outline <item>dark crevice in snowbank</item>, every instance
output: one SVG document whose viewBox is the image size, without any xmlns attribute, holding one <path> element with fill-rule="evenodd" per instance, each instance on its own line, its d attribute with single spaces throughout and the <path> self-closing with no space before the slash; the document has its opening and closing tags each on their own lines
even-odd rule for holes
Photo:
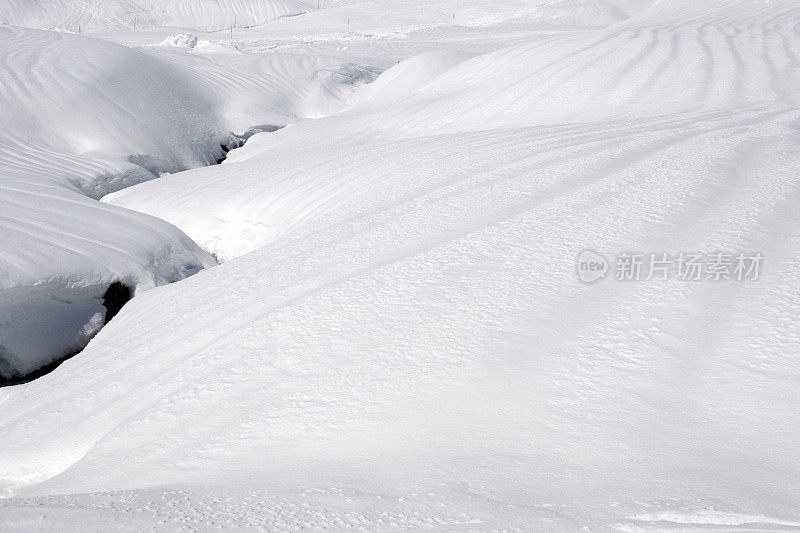
<svg viewBox="0 0 800 533">
<path fill-rule="evenodd" d="M 56 360 L 34 371 L 23 376 L 18 376 L 16 375 L 10 378 L 6 378 L 0 377 L 0 388 L 10 386 L 28 383 L 43 376 L 48 374 L 54 370 L 65 361 L 80 353 L 83 350 L 78 350 L 67 354 Z"/>
<path fill-rule="evenodd" d="M 116 281 L 109 286 L 103 297 L 103 305 L 106 309 L 105 319 L 104 324 L 108 324 L 112 318 L 114 318 L 122 308 L 132 297 L 132 291 L 130 287 L 118 281 Z"/>
<path fill-rule="evenodd" d="M 242 134 L 234 134 L 232 139 L 224 143 L 220 143 L 220 147 L 222 151 L 221 155 L 217 160 L 217 164 L 220 164 L 227 159 L 227 156 L 230 151 L 237 148 L 242 148 L 249 138 L 258 133 L 269 132 L 273 132 L 281 129 L 286 126 L 274 125 L 261 125 L 259 126 L 254 126 Z"/>
<path fill-rule="evenodd" d="M 75 189 L 91 199 L 100 200 L 103 196 L 155 179 L 164 174 L 173 174 L 196 168 L 195 166 L 187 166 L 176 160 L 166 160 L 146 154 L 130 154 L 126 160 L 133 165 L 123 170 L 100 174 L 91 179 L 84 179 L 76 178 L 69 180 Z M 285 126 L 266 124 L 252 127 L 243 134 L 231 133 L 216 136 L 215 141 L 210 143 L 210 151 L 205 153 L 202 159 L 208 165 L 218 164 L 224 161 L 231 150 L 242 147 L 250 137 L 257 133 L 277 131 Z"/>
<path fill-rule="evenodd" d="M 109 285 L 103 296 L 103 305 L 106 309 L 104 325 L 109 323 L 119 312 L 126 303 L 132 298 L 133 294 L 131 287 L 119 281 L 115 281 Z M 78 350 L 72 351 L 45 365 L 31 372 L 24 375 L 14 375 L 10 377 L 6 377 L 0 376 L 0 387 L 3 387 L 28 383 L 53 371 L 65 361 L 79 354 L 85 346 Z"/>
<path fill-rule="evenodd" d="M 87 196 L 98 200 L 105 194 L 156 178 L 163 172 L 187 170 L 168 166 L 165 162 L 145 155 L 129 156 L 129 161 L 137 167 L 119 175 L 100 176 L 92 183 L 77 182 L 73 184 Z M 33 371 L 23 375 L 15 374 L 14 365 L 3 365 L 3 349 L 0 345 L 0 370 L 6 367 L 6 372 L 0 372 L 0 387 L 22 384 L 30 382 L 52 372 L 65 361 L 79 354 L 88 343 L 88 338 L 76 351 L 74 347 L 67 353 L 62 355 Z M 115 281 L 109 285 L 103 296 L 103 305 L 106 309 L 104 325 L 114 318 L 133 296 L 132 288 L 119 281 Z M 226 140 L 220 143 L 220 153 L 211 158 L 222 164 L 231 150 L 242 147 L 253 135 L 265 132 L 273 132 L 281 129 L 285 126 L 266 124 L 252 127 L 242 134 L 231 133 Z M 219 259 L 213 257 L 219 263 Z"/>
</svg>

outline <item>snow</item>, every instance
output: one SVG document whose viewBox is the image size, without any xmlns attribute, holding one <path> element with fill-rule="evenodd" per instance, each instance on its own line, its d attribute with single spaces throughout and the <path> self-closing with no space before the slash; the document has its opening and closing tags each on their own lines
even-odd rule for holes
<svg viewBox="0 0 800 533">
<path fill-rule="evenodd" d="M 223 29 L 234 23 L 234 14 L 238 24 L 249 26 L 263 24 L 280 17 L 302 14 L 310 10 L 312 5 L 311 0 L 174 0 L 167 2 L 156 0 L 104 0 L 96 2 L 87 2 L 83 0 L 51 0 L 47 2 L 31 2 L 27 0 L 5 0 L 0 9 L 0 22 L 22 26 L 67 29 L 76 31 L 79 23 L 84 30 L 94 30 L 104 27 L 124 26 L 133 27 L 135 16 L 137 27 L 160 26 L 173 26 L 204 30 Z"/>
<path fill-rule="evenodd" d="M 222 50 L 153 53 L 149 46 L 136 49 L 75 35 L 8 26 L 0 28 L 0 97 L 4 112 L 0 118 L 0 159 L 3 165 L 0 202 L 0 273 L 0 290 L 5 291 L 0 302 L 0 378 L 25 374 L 83 346 L 88 339 L 83 331 L 96 312 L 104 312 L 99 300 L 110 283 L 121 279 L 138 291 L 178 280 L 216 262 L 178 230 L 158 219 L 97 203 L 103 195 L 167 173 L 212 164 L 222 153 L 219 143 L 231 140 L 231 132 L 266 124 L 284 124 L 307 114 L 315 115 L 341 106 L 355 86 L 353 71 L 368 82 L 377 75 L 376 69 L 357 69 L 331 57 L 309 62 L 301 58 L 253 56 L 237 60 L 238 51 Z M 185 34 L 177 41 L 196 42 L 197 37 Z M 260 97 L 268 89 L 275 100 Z M 267 71 L 271 76 L 258 76 L 259 71 Z"/>
<path fill-rule="evenodd" d="M 198 44 L 198 40 L 197 36 L 190 33 L 185 33 L 166 38 L 162 43 L 163 45 L 190 48 L 195 48 Z"/>
<path fill-rule="evenodd" d="M 14 531 L 188 529 L 537 531 L 690 529 L 789 530 L 800 524 L 800 396 L 800 324 L 798 203 L 800 8 L 793 1 L 671 0 L 571 0 L 534 8 L 529 2 L 335 2 L 319 10 L 242 30 L 238 40 L 196 30 L 191 18 L 136 34 L 107 20 L 97 35 L 134 48 L 108 44 L 109 53 L 131 55 L 166 79 L 185 79 L 197 95 L 163 118 L 171 123 L 98 142 L 106 169 L 132 155 L 202 157 L 202 141 L 163 133 L 163 127 L 213 136 L 269 124 L 289 126 L 254 135 L 219 166 L 185 160 L 168 174 L 130 187 L 112 187 L 99 203 L 62 181 L 31 181 L 20 190 L 44 183 L 78 205 L 127 218 L 122 229 L 147 220 L 199 259 L 210 253 L 224 262 L 180 281 L 140 292 L 79 354 L 39 380 L 0 392 L 0 528 Z M 761 252 L 766 264 L 758 282 L 662 281 L 580 283 L 575 261 L 585 249 L 610 257 L 623 252 Z M 73 142 L 90 129 L 66 129 L 40 151 L 39 164 L 67 176 L 87 157 Z M 154 46 L 186 31 L 215 47 Z M 0 27 L 13 35 L 71 39 L 95 50 L 87 38 Z M 0 219 L 3 228 L 35 217 L 33 211 Z M 109 277 L 80 286 L 94 299 Z M 89 112 L 112 128 L 128 118 Z M 12 300 L 36 310 L 32 290 Z M 81 303 L 78 323 L 89 321 L 96 310 Z M 143 255 L 136 251 L 114 273 L 121 273 Z M 56 246 L 37 244 L 30 254 L 52 253 Z M 136 94 L 160 103 L 162 92 Z M 74 267 L 88 280 L 88 260 Z M 34 116 L 61 117 L 52 107 Z"/>
<path fill-rule="evenodd" d="M 156 177 L 158 172 L 205 164 L 219 148 L 210 99 L 163 63 L 122 46 L 85 39 L 67 34 L 0 26 L 0 96 L 3 112 L 0 118 L 0 159 L 3 171 L 0 187 L 0 255 L 2 262 L 0 313 L 0 375 L 6 377 L 26 373 L 82 346 L 95 330 L 96 313 L 104 313 L 100 299 L 109 283 L 121 279 L 140 290 L 180 279 L 215 263 L 178 229 L 151 217 L 101 204 L 95 200 L 107 192 Z"/>
</svg>

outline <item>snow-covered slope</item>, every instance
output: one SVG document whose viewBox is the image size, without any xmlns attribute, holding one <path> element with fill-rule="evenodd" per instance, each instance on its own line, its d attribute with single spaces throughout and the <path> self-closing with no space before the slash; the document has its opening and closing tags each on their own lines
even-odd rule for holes
<svg viewBox="0 0 800 533">
<path fill-rule="evenodd" d="M 135 16 L 137 27 L 158 26 L 171 26 L 212 31 L 226 28 L 235 22 L 248 26 L 262 24 L 279 17 L 295 15 L 309 11 L 313 5 L 310 0 L 108 0 L 101 1 L 69 0 L 32 1 L 28 0 L 4 0 L 0 7 L 0 22 L 30 27 L 77 30 L 79 23 L 85 31 L 112 26 L 133 26 Z"/>
<path fill-rule="evenodd" d="M 96 199 L 108 192 L 155 177 L 155 173 L 206 164 L 220 151 L 217 124 L 211 99 L 167 64 L 124 47 L 69 35 L 0 26 L 0 185 L 0 377 L 27 373 L 63 354 L 79 349 L 102 322 L 104 311 L 101 299 L 110 282 L 123 281 L 132 288 L 144 289 L 180 279 L 214 262 L 179 230 L 158 219 L 99 203 Z"/>
<path fill-rule="evenodd" d="M 19 530 L 78 524 L 84 528 L 194 528 L 367 530 L 544 531 L 672 529 L 783 530 L 800 527 L 800 399 L 795 392 L 799 378 L 800 142 L 796 87 L 800 53 L 800 7 L 793 1 L 674 0 L 633 6 L 600 31 L 576 32 L 568 17 L 612 2 L 564 2 L 563 33 L 549 22 L 528 42 L 477 55 L 460 28 L 437 35 L 444 50 L 411 58 L 359 90 L 342 113 L 256 136 L 221 165 L 176 174 L 111 194 L 106 201 L 171 221 L 227 263 L 135 298 L 79 355 L 40 380 L 0 394 L 0 491 L 0 523 Z M 760 281 L 604 281 L 586 286 L 576 276 L 576 256 L 587 248 L 604 253 L 761 252 L 766 260 Z M 388 49 L 416 36 L 401 29 L 397 42 L 374 44 L 384 62 Z M 531 29 L 540 19 L 512 23 Z"/>
<path fill-rule="evenodd" d="M 293 122 L 300 116 L 320 116 L 337 110 L 356 85 L 373 80 L 379 69 L 358 66 L 338 57 L 311 58 L 286 54 L 243 54 L 230 47 L 203 42 L 205 51 L 173 46 L 143 46 L 135 49 L 76 35 L 0 26 L 0 100 L 4 111 L 0 117 L 0 240 L 0 359 L 0 377 L 27 373 L 81 347 L 102 322 L 103 309 L 100 298 L 111 282 L 120 281 L 141 290 L 179 279 L 214 261 L 179 231 L 153 218 L 96 203 L 102 195 L 171 172 L 212 164 L 222 153 L 219 143 L 228 141 L 231 131 L 245 132 L 249 127 Z"/>
<path fill-rule="evenodd" d="M 670 26 L 662 18 L 634 19 L 601 33 L 557 35 L 464 60 L 471 55 L 458 51 L 425 53 L 392 67 L 374 83 L 358 89 L 345 113 L 253 140 L 251 145 L 232 156 L 222 169 L 199 169 L 111 195 L 107 201 L 157 216 L 176 224 L 207 249 L 226 259 L 254 250 L 307 220 L 333 209 L 342 202 L 360 202 L 363 182 L 382 183 L 389 177 L 363 171 L 364 146 L 392 144 L 396 139 L 410 139 L 448 134 L 579 122 L 632 120 L 694 116 L 699 123 L 710 117 L 758 109 L 784 112 L 800 105 L 800 72 L 794 27 L 797 8 L 791 5 L 754 16 L 737 3 L 709 2 L 704 10 L 691 3 L 678 3 L 674 9 L 688 17 L 686 25 Z M 462 137 L 454 136 L 447 141 L 458 154 L 464 150 Z M 298 161 L 297 146 L 313 146 L 313 153 Z M 330 138 L 334 128 L 337 141 L 333 146 L 319 140 Z M 739 30 L 749 13 L 753 20 L 746 31 Z M 448 165 L 447 152 L 440 159 Z M 501 137 L 498 148 L 508 143 Z M 488 157 L 481 151 L 475 157 Z"/>
</svg>

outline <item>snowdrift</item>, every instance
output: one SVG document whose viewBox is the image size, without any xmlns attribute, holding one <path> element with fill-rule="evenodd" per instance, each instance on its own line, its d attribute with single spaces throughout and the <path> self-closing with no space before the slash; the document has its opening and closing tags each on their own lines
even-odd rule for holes
<svg viewBox="0 0 800 533">
<path fill-rule="evenodd" d="M 306 115 L 318 116 L 338 110 L 355 86 L 375 79 L 379 70 L 345 63 L 339 58 L 307 59 L 286 54 L 246 55 L 227 48 L 212 54 L 194 53 L 192 48 L 163 50 L 158 47 L 131 48 L 76 35 L 0 26 L 0 99 L 4 112 L 0 118 L 1 209 L 0 290 L 20 289 L 0 300 L 0 375 L 23 374 L 82 347 L 98 328 L 82 328 L 104 312 L 99 300 L 110 282 L 119 280 L 141 290 L 181 279 L 214 261 L 185 236 L 162 221 L 96 203 L 101 196 L 168 173 L 214 164 L 223 153 L 219 143 L 229 143 L 232 132 L 272 124 L 283 125 Z"/>
<path fill-rule="evenodd" d="M 160 172 L 211 163 L 220 150 L 213 102 L 187 78 L 162 62 L 127 48 L 71 35 L 0 26 L 0 177 L 0 376 L 28 373 L 60 356 L 82 347 L 97 329 L 98 313 L 104 314 L 101 298 L 109 284 L 120 279 L 141 290 L 181 279 L 214 261 L 180 231 L 158 219 L 96 202 L 103 194 L 155 177 Z"/>
<path fill-rule="evenodd" d="M 118 26 L 132 27 L 135 16 L 137 27 L 160 26 L 171 26 L 210 31 L 225 29 L 233 23 L 235 14 L 237 24 L 248 26 L 261 24 L 280 17 L 300 14 L 309 11 L 312 5 L 311 0 L 107 0 L 91 3 L 81 0 L 58 0 L 46 2 L 32 2 L 28 0 L 5 0 L 0 7 L 0 22 L 36 28 L 56 28 L 77 31 L 79 23 L 84 30 L 96 30 L 102 28 Z"/>
<path fill-rule="evenodd" d="M 180 227 L 201 245 L 226 260 L 259 248 L 305 221 L 336 208 L 342 202 L 359 201 L 362 182 L 375 179 L 360 167 L 363 144 L 450 134 L 548 126 L 565 123 L 654 119 L 693 114 L 700 120 L 733 110 L 770 109 L 788 110 L 800 104 L 798 58 L 792 6 L 772 9 L 786 16 L 774 19 L 738 4 L 712 1 L 701 6 L 680 2 L 599 33 L 557 35 L 478 56 L 459 50 L 425 53 L 402 62 L 385 71 L 378 80 L 357 90 L 344 113 L 256 139 L 249 146 L 233 155 L 222 169 L 198 169 L 107 196 L 105 201 L 157 216 Z M 461 136 L 452 136 L 450 148 L 441 155 L 443 161 L 462 149 Z M 313 154 L 299 162 L 295 161 L 297 146 L 313 147 Z M 319 140 L 333 138 L 330 128 L 335 128 L 336 146 L 328 146 Z M 670 22 L 676 13 L 686 18 L 684 25 Z M 237 191 L 228 191 L 230 182 L 238 183 Z M 748 24 L 748 16 L 763 22 Z M 269 157 L 270 167 L 262 164 Z"/>
<path fill-rule="evenodd" d="M 772 19 L 759 10 L 747 11 L 738 3 L 663 2 L 656 13 L 667 12 L 661 17 L 649 12 L 647 17 L 633 18 L 604 32 L 555 35 L 480 56 L 443 71 L 441 75 L 416 86 L 402 82 L 408 102 L 382 114 L 381 125 L 393 135 L 414 135 L 588 121 L 646 115 L 665 115 L 776 104 L 791 106 L 800 103 L 797 87 L 800 81 L 794 44 L 796 36 L 792 9 L 786 19 Z M 383 87 L 365 87 L 363 93 L 381 94 Z M 687 19 L 683 23 L 671 22 L 677 11 Z M 763 16 L 762 22 L 755 24 L 747 17 Z M 391 69 L 406 69 L 402 63 Z"/>
</svg>

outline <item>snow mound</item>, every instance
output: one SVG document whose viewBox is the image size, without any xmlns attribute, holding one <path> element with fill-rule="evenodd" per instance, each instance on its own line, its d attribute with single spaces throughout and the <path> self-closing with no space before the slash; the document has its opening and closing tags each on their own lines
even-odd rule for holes
<svg viewBox="0 0 800 533">
<path fill-rule="evenodd" d="M 132 184 L 155 178 L 157 174 L 210 163 L 220 149 L 213 101 L 185 75 L 161 61 L 121 46 L 98 42 L 67 34 L 0 26 L 0 173 L 0 351 L 0 376 L 28 371 L 83 346 L 94 331 L 80 333 L 102 309 L 100 299 L 109 284 L 122 279 L 139 291 L 175 281 L 215 263 L 180 231 L 159 219 L 98 203 L 95 198 Z"/>
<path fill-rule="evenodd" d="M 763 19 L 748 32 L 740 31 L 741 3 L 711 2 L 715 10 L 681 2 L 668 8 L 662 3 L 656 13 L 647 12 L 647 18 L 634 18 L 601 32 L 574 34 L 558 34 L 476 57 L 457 66 L 446 65 L 438 76 L 406 91 L 414 96 L 401 108 L 385 114 L 385 129 L 410 135 L 426 132 L 461 131 L 585 121 L 646 115 L 662 115 L 776 104 L 791 106 L 800 105 L 800 94 L 793 88 L 800 85 L 800 72 L 796 67 L 796 53 L 790 44 L 794 41 L 791 6 L 782 8 L 789 18 L 784 22 Z M 669 24 L 676 11 L 684 14 L 691 23 Z"/>
<path fill-rule="evenodd" d="M 194 49 L 198 44 L 198 39 L 196 35 L 189 33 L 185 33 L 177 35 L 171 37 L 167 37 L 161 44 L 167 46 L 171 46 Z"/>
<path fill-rule="evenodd" d="M 742 4 L 710 1 L 717 11 L 680 3 L 676 9 L 691 22 L 663 27 L 674 13 L 671 9 L 628 20 L 623 28 L 616 25 L 605 31 L 554 36 L 476 56 L 459 50 L 425 53 L 402 62 L 385 71 L 374 83 L 358 88 L 344 113 L 256 140 L 232 157 L 223 171 L 200 169 L 110 195 L 105 201 L 169 220 L 220 258 L 230 259 L 261 247 L 298 225 L 331 210 L 350 197 L 346 194 L 327 196 L 329 188 L 308 178 L 283 182 L 267 179 L 258 154 L 267 154 L 283 168 L 295 168 L 303 176 L 339 176 L 346 159 L 326 160 L 324 145 L 311 158 L 317 165 L 293 163 L 294 146 L 330 137 L 329 124 L 336 124 L 338 144 L 357 143 L 367 136 L 387 142 L 433 135 L 547 126 L 555 124 L 652 118 L 692 113 L 712 114 L 769 106 L 788 110 L 800 105 L 800 68 L 784 68 L 778 76 L 776 65 L 792 66 L 797 60 L 791 5 L 779 4 L 771 9 L 787 16 L 783 23 L 753 16 L 762 30 L 736 34 Z M 348 195 L 358 191 L 357 169 L 350 167 Z M 230 182 L 240 183 L 240 191 L 227 192 Z"/>
<path fill-rule="evenodd" d="M 409 98 L 419 89 L 450 68 L 470 58 L 474 55 L 463 51 L 446 49 L 422 53 L 400 62 L 383 72 L 374 82 L 359 88 L 348 102 L 347 111 L 360 107 L 381 107 L 390 105 Z"/>
</svg>

